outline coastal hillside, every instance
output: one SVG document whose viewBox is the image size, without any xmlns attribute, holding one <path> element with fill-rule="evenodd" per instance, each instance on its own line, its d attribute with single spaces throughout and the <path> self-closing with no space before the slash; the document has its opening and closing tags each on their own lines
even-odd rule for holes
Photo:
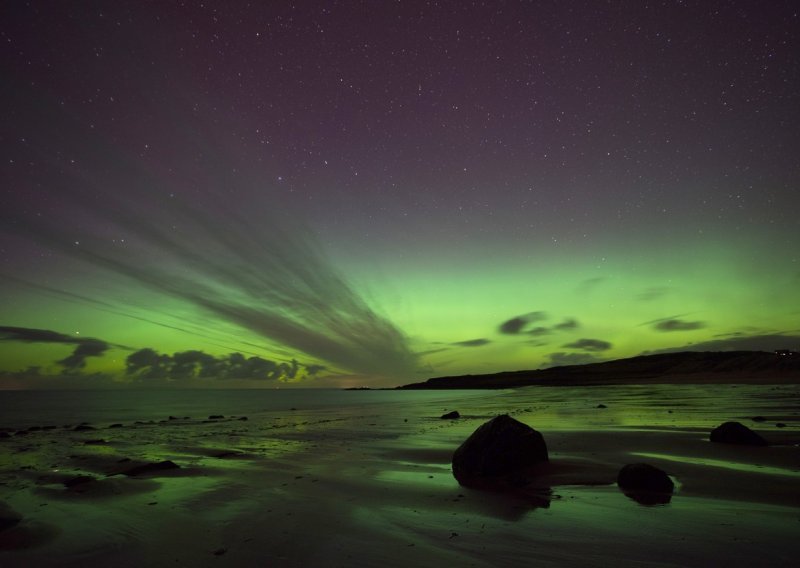
<svg viewBox="0 0 800 568">
<path fill-rule="evenodd" d="M 758 351 L 733 351 L 729 352 L 687 352 L 647 355 L 596 363 L 555 367 L 545 369 L 513 371 L 488 374 L 438 377 L 399 387 L 401 389 L 481 389 L 510 388 L 535 385 L 554 386 L 654 383 L 800 383 L 800 353 L 792 351 L 764 352 Z"/>
</svg>

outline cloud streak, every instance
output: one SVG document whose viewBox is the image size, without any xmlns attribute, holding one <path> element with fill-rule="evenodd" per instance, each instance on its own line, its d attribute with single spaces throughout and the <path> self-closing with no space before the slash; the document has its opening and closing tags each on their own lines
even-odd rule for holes
<svg viewBox="0 0 800 568">
<path fill-rule="evenodd" d="M 488 339 L 482 338 L 477 339 L 469 340 L 454 342 L 450 344 L 454 346 L 467 347 L 478 347 L 486 345 L 492 342 Z"/>
<path fill-rule="evenodd" d="M 49 330 L 8 326 L 0 326 L 0 341 L 12 341 L 30 343 L 41 343 L 75 345 L 72 354 L 56 362 L 64 367 L 65 372 L 74 372 L 86 367 L 86 358 L 102 356 L 112 345 L 101 340 L 92 338 L 84 338 L 72 336 Z"/>
<path fill-rule="evenodd" d="M 700 321 L 689 321 L 673 318 L 662 320 L 653 324 L 653 328 L 658 331 L 663 332 L 689 331 L 701 329 L 706 327 L 704 322 Z"/>
</svg>

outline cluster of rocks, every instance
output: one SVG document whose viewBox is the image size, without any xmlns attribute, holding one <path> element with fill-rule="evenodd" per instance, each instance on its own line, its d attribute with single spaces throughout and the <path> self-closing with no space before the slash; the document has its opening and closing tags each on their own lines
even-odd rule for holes
<svg viewBox="0 0 800 568">
<path fill-rule="evenodd" d="M 83 432 L 96 430 L 101 428 L 88 422 L 81 422 L 76 425 L 70 424 L 66 424 L 60 427 L 55 425 L 37 425 L 22 429 L 10 428 L 0 428 L 0 439 L 5 439 L 17 436 L 26 436 L 32 433 L 52 431 L 59 428 L 76 432 Z M 186 416 L 180 417 L 172 415 L 168 416 L 168 418 L 157 421 L 151 420 L 144 421 L 138 420 L 132 423 L 133 426 L 143 426 L 172 423 L 173 424 L 215 423 L 221 421 L 248 421 L 248 416 L 235 416 L 227 417 L 221 414 L 208 415 L 208 419 L 190 422 L 192 417 Z M 120 423 L 113 423 L 107 426 L 108 429 L 115 429 L 124 428 L 126 424 Z"/>
<path fill-rule="evenodd" d="M 549 461 L 547 446 L 541 433 L 507 415 L 500 415 L 483 424 L 468 437 L 455 451 L 452 458 L 452 473 L 460 485 L 482 489 L 503 490 L 512 489 L 528 483 L 535 478 L 534 467 Z M 674 482 L 666 472 L 650 464 L 644 463 L 633 463 L 622 466 L 617 476 L 617 486 L 628 496 L 642 504 L 649 505 L 669 503 L 675 487 Z M 767 446 L 766 440 L 739 422 L 726 422 L 713 430 L 709 435 L 710 442 L 756 446 Z M 440 418 L 453 418 L 455 416 L 445 415 Z"/>
</svg>

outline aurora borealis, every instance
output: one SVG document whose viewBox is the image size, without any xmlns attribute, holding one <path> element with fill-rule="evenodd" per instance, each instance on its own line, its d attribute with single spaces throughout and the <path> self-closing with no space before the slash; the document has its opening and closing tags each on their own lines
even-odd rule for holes
<svg viewBox="0 0 800 568">
<path fill-rule="evenodd" d="M 800 16 L 794 2 L 551 2 L 266 2 L 38 4 L 6 3 L 0 9 L 2 120 L 0 180 L 0 388 L 144 384 L 256 386 L 387 386 L 437 375 L 490 372 L 610 359 L 663 350 L 800 349 L 800 45 Z"/>
</svg>

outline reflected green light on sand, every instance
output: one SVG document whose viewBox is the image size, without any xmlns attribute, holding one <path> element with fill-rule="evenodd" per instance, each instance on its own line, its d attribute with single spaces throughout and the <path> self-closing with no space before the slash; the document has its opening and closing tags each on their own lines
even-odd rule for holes
<svg viewBox="0 0 800 568">
<path fill-rule="evenodd" d="M 720 460 L 708 458 L 702 458 L 674 455 L 662 453 L 633 452 L 632 455 L 695 465 L 726 469 L 744 472 L 795 477 L 800 478 L 800 471 L 778 467 L 756 464 Z"/>
</svg>

